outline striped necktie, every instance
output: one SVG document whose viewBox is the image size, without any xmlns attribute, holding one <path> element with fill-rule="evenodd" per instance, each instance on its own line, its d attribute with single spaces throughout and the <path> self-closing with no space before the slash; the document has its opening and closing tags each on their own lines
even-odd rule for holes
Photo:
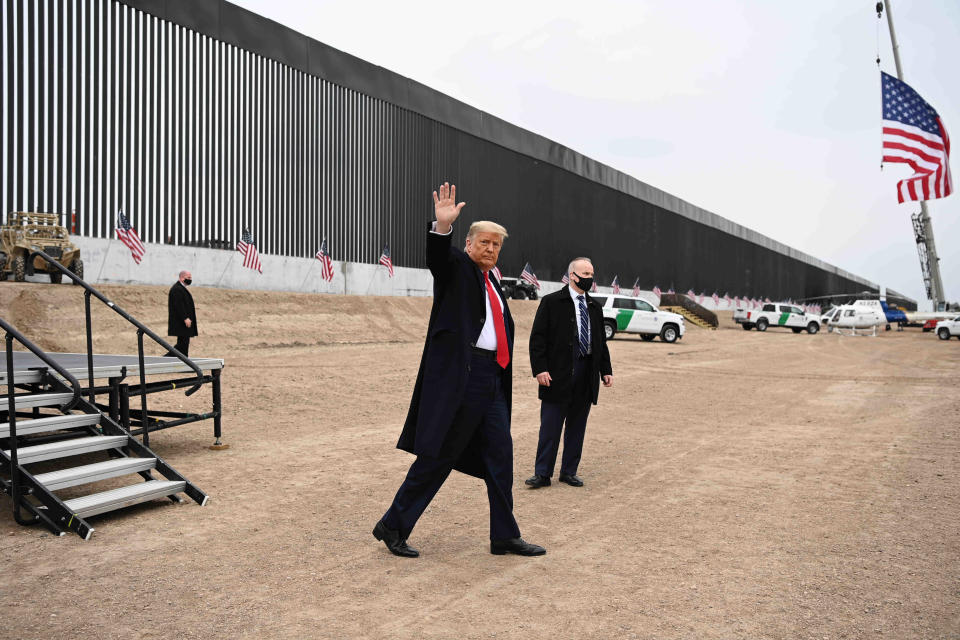
<svg viewBox="0 0 960 640">
<path fill-rule="evenodd" d="M 589 349 L 589 320 L 584 295 L 577 296 L 579 309 L 580 319 L 579 342 L 579 351 L 581 356 L 587 356 Z"/>
</svg>

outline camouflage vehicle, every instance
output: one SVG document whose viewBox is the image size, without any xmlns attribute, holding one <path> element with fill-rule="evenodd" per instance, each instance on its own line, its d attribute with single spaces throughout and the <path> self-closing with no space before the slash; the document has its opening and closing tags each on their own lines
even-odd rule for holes
<svg viewBox="0 0 960 640">
<path fill-rule="evenodd" d="M 27 273 L 27 259 L 32 251 L 42 250 L 79 276 L 83 278 L 83 266 L 79 248 L 70 241 L 68 231 L 59 223 L 59 214 L 41 213 L 10 212 L 6 224 L 0 227 L 0 280 L 6 280 L 12 272 L 15 281 L 23 282 Z M 39 272 L 49 273 L 52 283 L 59 284 L 62 280 L 62 273 L 43 259 L 38 256 L 34 261 L 34 269 Z"/>
</svg>

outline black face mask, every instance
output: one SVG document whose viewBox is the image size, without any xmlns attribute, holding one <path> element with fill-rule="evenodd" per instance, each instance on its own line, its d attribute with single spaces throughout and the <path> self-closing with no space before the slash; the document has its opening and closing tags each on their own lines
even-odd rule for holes
<svg viewBox="0 0 960 640">
<path fill-rule="evenodd" d="M 192 283 L 192 279 L 188 278 L 183 280 L 183 284 L 186 285 L 191 285 Z"/>
<path fill-rule="evenodd" d="M 574 273 L 577 279 L 576 285 L 584 292 L 588 292 L 592 289 L 593 283 L 593 277 L 584 277 Z"/>
</svg>

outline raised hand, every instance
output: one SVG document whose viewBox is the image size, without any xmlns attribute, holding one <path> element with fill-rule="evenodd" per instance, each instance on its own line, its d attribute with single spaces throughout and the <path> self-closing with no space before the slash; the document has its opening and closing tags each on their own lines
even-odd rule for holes
<svg viewBox="0 0 960 640">
<path fill-rule="evenodd" d="M 439 187 L 439 196 L 437 191 L 432 192 L 435 205 L 435 213 L 437 222 L 436 229 L 438 233 L 444 234 L 450 231 L 451 226 L 460 214 L 461 209 L 465 206 L 465 202 L 456 203 L 456 187 L 446 182 Z"/>
</svg>

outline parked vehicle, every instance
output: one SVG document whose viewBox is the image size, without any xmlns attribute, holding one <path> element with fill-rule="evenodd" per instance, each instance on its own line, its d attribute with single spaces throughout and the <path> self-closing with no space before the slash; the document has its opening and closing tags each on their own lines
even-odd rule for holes
<svg viewBox="0 0 960 640">
<path fill-rule="evenodd" d="M 741 308 L 735 309 L 733 319 L 746 330 L 755 328 L 759 331 L 764 332 L 770 327 L 788 327 L 795 333 L 799 333 L 805 330 L 810 334 L 815 334 L 821 329 L 821 319 L 819 315 L 806 313 L 799 307 L 795 305 L 782 303 L 765 303 L 760 310 L 748 310 Z"/>
<path fill-rule="evenodd" d="M 605 336 L 608 341 L 619 332 L 639 334 L 644 341 L 651 341 L 658 336 L 663 342 L 672 343 L 682 338 L 685 332 L 684 317 L 678 314 L 661 310 L 647 300 L 623 295 L 594 295 L 590 297 L 601 306 L 603 311 Z"/>
<path fill-rule="evenodd" d="M 936 318 L 932 318 L 925 321 L 922 326 L 922 332 L 932 332 L 936 327 L 938 323 L 942 321 L 942 320 Z"/>
<path fill-rule="evenodd" d="M 6 224 L 0 227 L 0 280 L 6 280 L 11 274 L 17 283 L 25 280 L 28 269 L 27 261 L 32 251 L 42 250 L 65 266 L 78 276 L 83 278 L 83 263 L 80 257 L 80 249 L 70 241 L 68 232 L 59 222 L 59 214 L 12 212 L 8 215 Z M 58 285 L 62 280 L 62 272 L 38 256 L 33 262 L 33 267 L 36 271 L 49 273 L 51 282 Z"/>
<path fill-rule="evenodd" d="M 536 287 L 532 284 L 524 280 L 509 278 L 502 278 L 499 282 L 502 292 L 507 298 L 520 300 L 525 299 L 535 300 L 538 299 L 538 293 Z"/>
<path fill-rule="evenodd" d="M 938 337 L 942 340 L 948 340 L 952 337 L 956 337 L 960 340 L 960 315 L 950 320 L 942 320 L 936 323 L 935 331 Z"/>
</svg>

